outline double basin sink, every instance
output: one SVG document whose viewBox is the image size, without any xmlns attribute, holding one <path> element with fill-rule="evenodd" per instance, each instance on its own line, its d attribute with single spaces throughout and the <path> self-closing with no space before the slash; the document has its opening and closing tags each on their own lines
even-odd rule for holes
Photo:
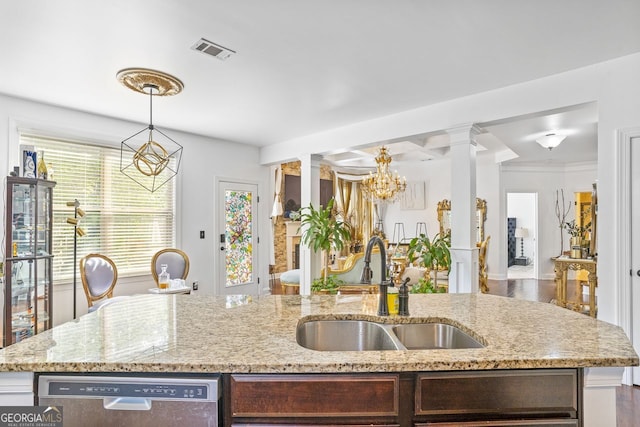
<svg viewBox="0 0 640 427">
<path fill-rule="evenodd" d="M 321 351 L 371 351 L 396 350 L 456 349 L 482 348 L 485 346 L 459 328 L 448 324 L 438 323 L 384 324 L 363 320 L 311 320 L 299 323 L 296 333 L 297 343 L 305 348 Z"/>
</svg>

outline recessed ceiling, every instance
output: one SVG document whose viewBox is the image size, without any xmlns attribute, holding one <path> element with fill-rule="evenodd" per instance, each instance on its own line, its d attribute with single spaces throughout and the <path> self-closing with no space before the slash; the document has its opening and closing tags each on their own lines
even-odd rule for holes
<svg viewBox="0 0 640 427">
<path fill-rule="evenodd" d="M 147 120 L 147 99 L 122 87 L 115 78 L 118 70 L 129 67 L 142 67 L 165 71 L 183 80 L 185 87 L 182 95 L 157 101 L 153 119 L 164 127 L 259 146 L 264 146 L 354 123 L 550 75 L 640 51 L 640 2 L 620 0 L 540 0 L 533 2 L 498 0 L 473 1 L 357 0 L 217 0 L 88 2 L 81 0 L 3 2 L 0 18 L 0 50 L 3 60 L 0 93 L 143 123 Z M 492 134 L 516 153 L 523 133 L 508 123 L 489 126 Z M 238 52 L 222 62 L 191 48 L 200 37 Z M 432 142 L 410 140 L 420 148 L 422 157 L 446 155 L 446 146 L 424 150 Z M 581 124 L 591 132 L 595 123 Z"/>
</svg>

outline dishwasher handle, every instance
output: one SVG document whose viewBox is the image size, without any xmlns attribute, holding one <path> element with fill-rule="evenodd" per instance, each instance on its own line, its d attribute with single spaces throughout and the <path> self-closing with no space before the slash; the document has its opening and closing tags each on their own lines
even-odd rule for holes
<svg viewBox="0 0 640 427">
<path fill-rule="evenodd" d="M 117 397 L 113 398 L 103 398 L 103 407 L 108 410 L 125 410 L 138 411 L 151 410 L 152 404 L 151 399 L 130 397 Z"/>
</svg>

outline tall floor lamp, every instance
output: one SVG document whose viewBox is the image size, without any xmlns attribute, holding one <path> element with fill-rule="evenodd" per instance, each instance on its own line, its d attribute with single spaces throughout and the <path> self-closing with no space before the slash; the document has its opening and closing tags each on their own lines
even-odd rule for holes
<svg viewBox="0 0 640 427">
<path fill-rule="evenodd" d="M 80 202 L 76 198 L 75 201 L 67 202 L 66 205 L 74 208 L 74 216 L 66 218 L 66 222 L 74 227 L 73 259 L 73 319 L 76 319 L 77 315 L 76 310 L 76 303 L 77 295 L 76 297 L 77 279 L 77 238 L 86 235 L 85 231 L 79 226 L 80 219 L 85 216 L 85 212 L 80 207 Z"/>
<path fill-rule="evenodd" d="M 520 257 L 522 258 L 524 257 L 523 244 L 524 238 L 528 237 L 528 229 L 523 227 L 520 227 L 515 229 L 515 237 L 521 239 L 521 253 Z"/>
</svg>

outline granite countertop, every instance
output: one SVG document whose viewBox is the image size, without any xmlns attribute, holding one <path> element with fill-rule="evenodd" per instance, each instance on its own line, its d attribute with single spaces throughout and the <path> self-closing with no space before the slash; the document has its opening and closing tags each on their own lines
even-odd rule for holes
<svg viewBox="0 0 640 427">
<path fill-rule="evenodd" d="M 211 372 L 232 373 L 372 372 L 541 368 L 627 366 L 639 365 L 638 357 L 621 328 L 554 305 L 481 294 L 410 295 L 410 317 L 393 316 L 382 318 L 376 317 L 377 295 L 316 296 L 214 297 L 198 295 L 138 295 L 49 330 L 0 351 L 0 371 L 115 372 Z M 388 323 L 444 322 L 460 327 L 485 344 L 484 349 L 338 352 L 323 352 L 306 349 L 296 343 L 295 333 L 298 322 L 304 318 L 366 319 Z"/>
</svg>

